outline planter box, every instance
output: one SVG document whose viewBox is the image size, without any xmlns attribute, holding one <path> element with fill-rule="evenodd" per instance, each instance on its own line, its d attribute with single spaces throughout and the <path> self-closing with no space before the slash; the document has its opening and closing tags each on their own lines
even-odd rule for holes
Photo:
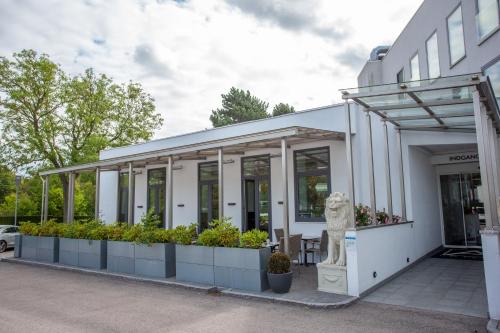
<svg viewBox="0 0 500 333">
<path fill-rule="evenodd" d="M 159 243 L 150 245 L 134 244 L 135 249 L 134 258 L 134 274 L 154 278 L 164 278 L 174 276 L 176 275 L 175 256 L 175 245 L 167 243 Z"/>
<path fill-rule="evenodd" d="M 213 285 L 219 287 L 229 288 L 253 291 L 261 291 L 269 288 L 267 277 L 267 264 L 271 251 L 269 248 L 255 249 L 231 248 L 194 246 L 177 245 L 176 252 L 176 260 L 177 280 L 207 284 Z"/>
<path fill-rule="evenodd" d="M 116 241 L 107 241 L 107 271 L 112 272 L 130 274 L 134 274 L 134 244 L 130 242 Z"/>
<path fill-rule="evenodd" d="M 73 239 L 65 238 L 60 238 L 59 251 L 59 263 L 66 265 L 76 266 L 78 267 L 96 269 L 105 269 L 106 267 L 107 241 L 103 240 Z"/>
<path fill-rule="evenodd" d="M 267 276 L 267 263 L 271 252 L 270 248 L 255 249 L 237 248 L 228 248 L 216 247 L 214 250 L 214 262 L 215 284 L 217 286 L 228 288 L 252 291 L 262 291 L 269 288 Z"/>
<path fill-rule="evenodd" d="M 15 235 L 15 242 L 14 257 L 19 258 L 21 257 L 22 250 L 21 252 L 22 246 L 22 235 L 18 234 L 19 235 Z"/>
<path fill-rule="evenodd" d="M 58 262 L 59 248 L 59 238 L 55 237 L 29 236 L 23 235 L 20 240 L 21 248 L 20 252 L 21 258 L 26 259 L 53 263 Z"/>
<path fill-rule="evenodd" d="M 210 247 L 190 245 L 176 245 L 175 256 L 176 254 L 176 279 L 182 281 L 192 282 L 213 285 L 215 284 L 214 269 L 214 248 Z"/>
</svg>

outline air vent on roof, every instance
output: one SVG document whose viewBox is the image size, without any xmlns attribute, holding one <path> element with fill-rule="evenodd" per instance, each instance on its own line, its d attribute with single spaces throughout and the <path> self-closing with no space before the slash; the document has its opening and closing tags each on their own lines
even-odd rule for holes
<svg viewBox="0 0 500 333">
<path fill-rule="evenodd" d="M 370 56 L 370 61 L 374 61 L 381 60 L 387 53 L 390 47 L 391 46 L 377 46 L 371 51 Z"/>
</svg>

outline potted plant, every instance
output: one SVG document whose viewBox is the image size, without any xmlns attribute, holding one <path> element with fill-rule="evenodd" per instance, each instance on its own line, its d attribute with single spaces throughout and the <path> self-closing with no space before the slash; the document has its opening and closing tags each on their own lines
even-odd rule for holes
<svg viewBox="0 0 500 333">
<path fill-rule="evenodd" d="M 277 252 L 271 255 L 268 262 L 268 270 L 267 274 L 270 287 L 275 293 L 287 293 L 290 289 L 292 283 L 292 279 L 293 273 L 290 269 L 291 262 L 289 256 L 283 253 Z"/>
<path fill-rule="evenodd" d="M 21 258 L 26 259 L 53 263 L 58 262 L 59 246 L 59 237 L 63 229 L 63 225 L 52 220 L 50 220 L 40 225 L 28 222 L 21 223 L 20 230 L 22 237 L 19 238 L 19 244 L 15 245 L 21 247 L 20 254 Z"/>
</svg>

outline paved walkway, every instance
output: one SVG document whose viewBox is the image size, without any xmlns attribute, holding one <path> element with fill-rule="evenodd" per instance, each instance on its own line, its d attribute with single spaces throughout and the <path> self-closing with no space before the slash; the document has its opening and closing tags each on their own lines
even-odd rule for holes
<svg viewBox="0 0 500 333">
<path fill-rule="evenodd" d="M 363 299 L 365 301 L 396 305 L 400 305 L 417 308 L 461 314 L 487 318 L 487 302 L 484 275 L 483 261 L 448 259 L 428 258 L 406 272 L 374 291 Z"/>
</svg>

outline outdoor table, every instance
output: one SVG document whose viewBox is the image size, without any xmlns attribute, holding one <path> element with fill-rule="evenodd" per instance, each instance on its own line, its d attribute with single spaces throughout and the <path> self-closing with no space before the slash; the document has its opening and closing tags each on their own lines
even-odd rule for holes
<svg viewBox="0 0 500 333">
<path fill-rule="evenodd" d="M 304 251 L 304 266 L 308 266 L 307 258 L 307 254 L 305 251 L 308 245 L 309 244 L 313 244 L 314 247 L 314 243 L 319 242 L 320 238 L 319 236 L 305 235 L 303 235 L 302 238 L 303 245 Z"/>
</svg>

